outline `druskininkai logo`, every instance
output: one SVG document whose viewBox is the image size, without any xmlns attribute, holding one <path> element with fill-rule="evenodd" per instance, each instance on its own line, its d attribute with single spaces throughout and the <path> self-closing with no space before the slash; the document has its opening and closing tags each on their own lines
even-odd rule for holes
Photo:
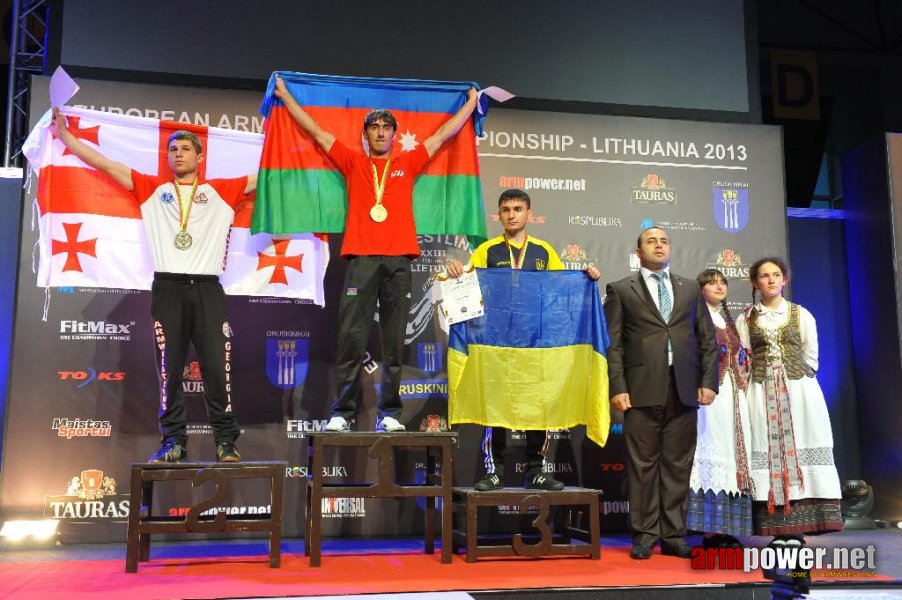
<svg viewBox="0 0 902 600">
<path fill-rule="evenodd" d="M 715 220 L 720 228 L 729 233 L 736 233 L 745 229 L 749 222 L 749 197 L 747 188 L 721 187 L 713 187 L 713 212 Z"/>
<path fill-rule="evenodd" d="M 309 347 L 309 339 L 295 338 L 275 338 L 269 337 L 266 341 L 266 373 L 271 383 L 277 387 L 284 390 L 293 389 L 305 381 L 308 369 Z"/>
</svg>

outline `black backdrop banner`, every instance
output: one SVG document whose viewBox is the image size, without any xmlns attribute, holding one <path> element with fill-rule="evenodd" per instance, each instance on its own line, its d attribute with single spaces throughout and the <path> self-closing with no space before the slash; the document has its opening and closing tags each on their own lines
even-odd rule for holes
<svg viewBox="0 0 902 600">
<path fill-rule="evenodd" d="M 786 237 L 780 129 L 773 127 L 518 111 L 495 109 L 478 144 L 489 234 L 502 231 L 495 215 L 498 194 L 508 187 L 522 187 L 532 196 L 534 215 L 528 231 L 552 244 L 568 268 L 581 269 L 592 262 L 602 270 L 601 286 L 638 268 L 633 251 L 640 229 L 656 223 L 668 228 L 673 242 L 673 271 L 689 277 L 708 267 L 721 267 L 732 283 L 733 308 L 749 302 L 748 265 L 761 254 L 785 253 Z M 36 287 L 30 257 L 38 233 L 24 221 L 8 412 L 4 438 L 2 508 L 5 517 L 45 515 L 62 520 L 63 540 L 100 541 L 123 540 L 130 463 L 143 460 L 158 447 L 156 382 L 148 292 L 115 289 L 53 288 L 47 321 L 41 321 L 45 290 Z M 326 308 L 300 300 L 228 297 L 234 346 L 234 407 L 244 433 L 237 443 L 245 460 L 287 459 L 284 535 L 302 536 L 306 433 L 323 429 L 335 394 L 334 358 L 337 329 L 337 301 L 346 263 L 334 257 L 325 276 Z M 447 422 L 446 339 L 435 316 L 431 290 L 435 275 L 452 258 L 467 259 L 471 250 L 462 236 L 419 236 L 423 256 L 413 264 L 413 289 L 402 384 L 403 420 L 410 430 Z M 72 103 L 98 109 L 254 131 L 262 130 L 258 93 L 80 80 L 81 90 Z M 602 524 L 608 531 L 625 529 L 627 512 L 621 418 L 616 413 L 606 448 L 590 443 L 582 427 L 552 432 L 548 468 L 565 483 L 603 489 Z M 325 535 L 413 535 L 422 532 L 422 504 L 414 500 L 324 500 Z M 197 359 L 192 355 L 184 367 L 191 459 L 213 460 L 213 441 L 205 412 Z M 380 340 L 375 327 L 363 368 L 364 395 L 352 429 L 373 430 L 381 371 Z M 482 475 L 481 427 L 462 425 L 455 455 L 455 484 L 468 486 Z M 362 481 L 376 472 L 362 451 L 337 451 L 326 458 L 326 476 L 334 481 Z M 156 513 L 177 515 L 210 494 L 208 489 L 161 488 L 154 498 Z M 268 510 L 266 489 L 236 486 L 222 511 L 253 513 Z M 513 431 L 505 468 L 508 486 L 523 484 L 522 435 Z M 423 457 L 412 453 L 398 461 L 399 475 L 410 481 L 424 478 Z M 519 521 L 518 507 L 500 506 L 491 514 L 492 527 L 503 531 Z M 35 78 L 31 97 L 33 120 L 48 107 L 46 78 Z M 331 236 L 332 256 L 338 256 L 341 236 Z M 34 201 L 34 186 L 22 197 L 25 209 Z"/>
</svg>

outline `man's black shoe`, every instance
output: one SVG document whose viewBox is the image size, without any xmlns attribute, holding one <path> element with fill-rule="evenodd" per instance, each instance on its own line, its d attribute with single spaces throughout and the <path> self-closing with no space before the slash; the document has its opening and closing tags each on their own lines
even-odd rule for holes
<svg viewBox="0 0 902 600">
<path fill-rule="evenodd" d="M 187 450 L 186 446 L 178 443 L 171 439 L 167 439 L 162 445 L 160 449 L 146 460 L 149 463 L 177 463 L 187 459 Z"/>
<path fill-rule="evenodd" d="M 230 442 L 223 442 L 218 444 L 216 449 L 217 461 L 225 463 L 235 463 L 240 462 L 241 457 L 234 444 Z"/>
<path fill-rule="evenodd" d="M 652 554 L 652 546 L 644 544 L 633 544 L 630 553 L 630 558 L 637 560 L 642 560 L 649 559 Z"/>
<path fill-rule="evenodd" d="M 662 542 L 661 547 L 661 554 L 668 556 L 675 556 L 680 558 L 689 559 L 692 557 L 693 546 L 685 542 L 674 545 L 666 544 Z"/>
<path fill-rule="evenodd" d="M 542 472 L 537 472 L 533 474 L 527 474 L 525 485 L 525 489 L 536 489 L 552 491 L 557 491 L 565 489 L 565 484 Z"/>
<path fill-rule="evenodd" d="M 497 471 L 492 473 L 488 473 L 480 480 L 474 484 L 474 489 L 478 491 L 489 491 L 501 489 L 504 487 L 503 482 L 503 472 Z"/>
</svg>

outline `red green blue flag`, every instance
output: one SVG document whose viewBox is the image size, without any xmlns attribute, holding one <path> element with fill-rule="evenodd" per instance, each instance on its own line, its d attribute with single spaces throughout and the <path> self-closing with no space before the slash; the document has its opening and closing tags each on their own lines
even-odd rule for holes
<svg viewBox="0 0 902 600">
<path fill-rule="evenodd" d="M 266 117 L 264 146 L 261 159 L 252 231 L 279 234 L 307 232 L 337 233 L 344 230 L 347 207 L 347 196 L 344 178 L 312 138 L 302 131 L 275 94 L 275 72 L 270 79 L 260 111 Z M 278 71 L 293 96 L 316 121 L 350 148 L 362 148 L 362 128 L 365 115 L 372 109 L 390 109 L 398 121 L 393 152 L 410 151 L 430 136 L 466 102 L 467 91 L 476 83 L 441 81 L 330 76 Z M 488 102 L 481 99 L 482 111 L 476 110 L 469 122 L 435 154 L 415 184 L 413 198 L 415 220 L 418 234 L 466 235 L 478 239 L 486 239 L 486 229 L 475 136 L 481 135 Z"/>
</svg>

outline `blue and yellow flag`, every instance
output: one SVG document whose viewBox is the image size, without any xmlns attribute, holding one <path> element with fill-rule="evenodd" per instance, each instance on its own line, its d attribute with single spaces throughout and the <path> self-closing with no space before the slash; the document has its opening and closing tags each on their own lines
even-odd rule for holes
<svg viewBox="0 0 902 600">
<path fill-rule="evenodd" d="M 453 325 L 450 332 L 448 362 L 450 423 L 472 423 L 521 430 L 563 429 L 577 425 L 587 425 L 587 436 L 602 447 L 606 443 L 610 425 L 606 348 L 610 344 L 597 285 L 581 271 L 526 271 L 503 269 L 477 269 L 478 277 L 485 305 L 485 316 Z"/>
</svg>

